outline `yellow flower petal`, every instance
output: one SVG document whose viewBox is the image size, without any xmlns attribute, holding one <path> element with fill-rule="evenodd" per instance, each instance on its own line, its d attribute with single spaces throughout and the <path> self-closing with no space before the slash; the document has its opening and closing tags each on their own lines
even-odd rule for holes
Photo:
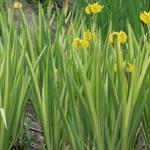
<svg viewBox="0 0 150 150">
<path fill-rule="evenodd" d="M 89 41 L 91 40 L 95 40 L 97 38 L 96 34 L 91 32 L 88 30 L 83 33 L 83 38 Z"/>
<path fill-rule="evenodd" d="M 89 46 L 89 42 L 87 40 L 83 39 L 82 41 L 81 39 L 81 47 L 84 48 L 88 48 Z"/>
<path fill-rule="evenodd" d="M 75 38 L 72 43 L 72 47 L 76 48 L 77 47 L 81 45 L 81 41 L 83 41 L 79 38 Z"/>
<path fill-rule="evenodd" d="M 90 5 L 88 5 L 87 7 L 86 5 L 85 11 L 87 14 L 91 14 Z"/>
<path fill-rule="evenodd" d="M 133 65 L 129 63 L 128 66 L 128 72 L 131 72 L 129 73 L 133 72 L 134 68 L 134 66 Z"/>
<path fill-rule="evenodd" d="M 83 34 L 83 38 L 87 40 L 91 40 L 92 36 L 91 38 L 91 32 L 90 34 L 89 30 L 85 31 Z"/>
<path fill-rule="evenodd" d="M 120 33 L 119 32 L 115 32 L 113 31 L 109 36 L 109 42 L 112 43 L 114 42 L 114 36 L 116 36 Z"/>
<path fill-rule="evenodd" d="M 21 9 L 22 8 L 22 4 L 19 2 L 14 2 L 13 4 L 13 8 L 17 9 Z"/>
<path fill-rule="evenodd" d="M 125 43 L 127 39 L 127 36 L 125 32 L 121 31 L 119 33 L 119 39 L 121 43 Z"/>
<path fill-rule="evenodd" d="M 85 7 L 85 12 L 88 14 L 94 13 L 93 14 L 101 12 L 103 8 L 103 6 L 97 3 L 92 3 L 94 4 L 87 4 L 89 5 Z"/>
<path fill-rule="evenodd" d="M 141 13 L 140 16 L 140 20 L 146 24 L 150 24 L 150 11 L 148 12 L 144 11 L 144 13 Z"/>
<path fill-rule="evenodd" d="M 89 42 L 85 39 L 75 38 L 72 43 L 72 47 L 75 48 L 79 47 L 86 48 L 89 46 Z"/>
<path fill-rule="evenodd" d="M 114 43 L 114 36 L 118 36 L 119 38 L 120 43 L 125 43 L 127 39 L 127 36 L 125 32 L 121 31 L 119 32 L 112 32 L 109 37 L 109 41 L 110 43 Z"/>
<path fill-rule="evenodd" d="M 91 5 L 91 12 L 94 13 L 98 13 L 102 11 L 103 8 L 104 7 L 97 3 L 93 3 L 95 4 Z"/>
</svg>

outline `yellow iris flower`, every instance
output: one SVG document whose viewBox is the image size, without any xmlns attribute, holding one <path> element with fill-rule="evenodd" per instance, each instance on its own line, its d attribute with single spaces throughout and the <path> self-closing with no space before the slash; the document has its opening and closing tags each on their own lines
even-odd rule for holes
<svg viewBox="0 0 150 150">
<path fill-rule="evenodd" d="M 79 38 L 75 38 L 72 43 L 72 47 L 74 47 L 75 48 L 80 46 L 81 44 L 81 39 Z"/>
<path fill-rule="evenodd" d="M 140 16 L 140 20 L 146 24 L 150 24 L 150 11 L 148 12 L 144 11 L 144 13 L 141 13 Z"/>
<path fill-rule="evenodd" d="M 83 38 L 87 40 L 87 41 L 94 40 L 98 37 L 96 36 L 95 32 L 93 33 L 88 30 L 83 33 Z"/>
<path fill-rule="evenodd" d="M 86 6 L 85 11 L 87 14 L 92 14 L 93 12 L 93 14 L 101 12 L 103 8 L 103 6 L 97 3 L 92 3 L 94 4 L 88 4 L 88 6 Z"/>
<path fill-rule="evenodd" d="M 114 36 L 118 36 L 119 38 L 120 43 L 125 43 L 127 39 L 127 36 L 125 32 L 121 31 L 119 32 L 112 32 L 109 37 L 109 39 L 110 43 L 114 43 Z"/>
<path fill-rule="evenodd" d="M 88 48 L 89 46 L 89 42 L 85 39 L 75 38 L 72 43 L 72 47 L 77 48 L 77 47 Z"/>
<path fill-rule="evenodd" d="M 22 7 L 22 3 L 18 2 L 14 2 L 13 4 L 13 8 L 17 9 L 21 9 Z"/>
</svg>

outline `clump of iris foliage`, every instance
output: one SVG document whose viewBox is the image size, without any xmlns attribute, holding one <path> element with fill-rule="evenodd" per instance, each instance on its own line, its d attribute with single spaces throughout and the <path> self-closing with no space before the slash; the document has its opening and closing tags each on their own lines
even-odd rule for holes
<svg viewBox="0 0 150 150">
<path fill-rule="evenodd" d="M 32 102 L 34 109 L 43 129 L 45 141 L 42 149 L 53 150 L 60 150 L 68 148 L 75 150 L 93 149 L 100 150 L 131 150 L 135 149 L 138 135 L 142 130 L 146 148 L 150 150 L 150 118 L 149 116 L 150 110 L 150 23 L 149 0 L 144 0 L 141 2 L 109 0 L 101 1 L 98 3 L 80 1 L 74 1 L 77 9 L 69 10 L 66 2 L 61 12 L 57 11 L 53 13 L 48 9 L 46 18 L 42 7 L 39 4 L 38 19 L 33 14 L 32 23 L 30 27 L 23 12 L 24 6 L 16 2 L 10 7 L 4 9 L 0 0 L 0 28 L 1 32 L 0 39 L 0 150 L 8 150 L 22 142 L 22 135 L 24 131 L 24 121 L 25 109 L 28 98 Z M 18 22 L 14 22 L 14 13 L 17 13 L 21 16 Z M 55 38 L 52 30 L 55 26 Z"/>
</svg>

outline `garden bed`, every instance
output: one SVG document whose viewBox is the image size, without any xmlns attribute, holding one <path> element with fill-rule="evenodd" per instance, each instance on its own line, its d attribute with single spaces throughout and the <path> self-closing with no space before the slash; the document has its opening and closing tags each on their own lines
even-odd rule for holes
<svg viewBox="0 0 150 150">
<path fill-rule="evenodd" d="M 21 0 L 20 3 L 15 2 L 11 4 L 0 5 L 0 29 L 1 33 L 0 46 L 0 150 L 18 149 L 19 150 L 25 149 L 69 150 L 87 149 L 88 150 L 144 150 L 149 149 L 150 137 L 149 138 L 150 120 L 149 116 L 150 110 L 149 104 L 150 88 L 149 84 L 150 78 L 150 42 L 149 38 L 150 34 L 150 3 L 148 0 L 138 3 L 112 0 L 112 3 L 106 0 L 98 3 L 86 3 L 79 0 L 70 7 L 66 4 L 57 6 L 58 1 L 47 7 L 48 1 L 41 5 L 32 5 L 25 1 Z"/>
</svg>

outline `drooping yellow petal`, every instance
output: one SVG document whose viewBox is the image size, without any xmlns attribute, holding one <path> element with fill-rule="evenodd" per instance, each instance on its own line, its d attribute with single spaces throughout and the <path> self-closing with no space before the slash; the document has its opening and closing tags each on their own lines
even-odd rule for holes
<svg viewBox="0 0 150 150">
<path fill-rule="evenodd" d="M 85 11 L 87 14 L 91 14 L 90 6 L 91 7 L 89 4 L 87 7 L 86 5 Z"/>
<path fill-rule="evenodd" d="M 114 42 L 114 36 L 117 36 L 119 32 L 115 32 L 113 31 L 109 36 L 109 42 L 112 43 Z"/>
</svg>

